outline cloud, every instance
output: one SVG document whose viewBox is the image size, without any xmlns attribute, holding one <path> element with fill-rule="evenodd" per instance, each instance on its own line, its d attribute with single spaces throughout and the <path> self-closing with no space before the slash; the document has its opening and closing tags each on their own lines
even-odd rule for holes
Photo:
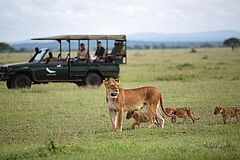
<svg viewBox="0 0 240 160">
<path fill-rule="evenodd" d="M 37 0 L 10 0 L 6 1 L 0 1 L 0 41 L 18 41 L 34 37 L 38 37 L 51 35 L 70 34 L 129 34 L 139 32 L 146 32 L 177 33 L 212 30 L 233 29 L 239 29 L 240 27 L 239 15 L 240 5 L 240 1 L 236 0 L 231 0 L 227 1 L 221 0 L 203 0 L 199 1 L 185 0 L 178 1 L 158 0 L 124 0 L 120 1 L 102 0 L 101 1 L 95 0 Z"/>
</svg>

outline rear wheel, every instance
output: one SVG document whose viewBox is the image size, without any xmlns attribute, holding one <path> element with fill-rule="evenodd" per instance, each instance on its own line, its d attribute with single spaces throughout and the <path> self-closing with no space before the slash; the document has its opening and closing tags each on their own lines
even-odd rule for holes
<svg viewBox="0 0 240 160">
<path fill-rule="evenodd" d="M 99 74 L 95 73 L 88 73 L 84 80 L 84 85 L 85 85 L 89 87 L 99 87 L 100 86 L 102 82 L 102 78 Z"/>
<path fill-rule="evenodd" d="M 23 75 L 18 75 L 13 78 L 12 84 L 12 88 L 20 89 L 23 88 L 30 88 L 32 83 L 30 78 L 26 75 L 22 74 Z"/>
</svg>

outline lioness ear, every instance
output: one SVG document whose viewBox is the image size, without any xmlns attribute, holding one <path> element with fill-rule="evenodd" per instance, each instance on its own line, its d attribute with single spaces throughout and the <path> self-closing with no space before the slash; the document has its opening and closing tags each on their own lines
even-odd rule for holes
<svg viewBox="0 0 240 160">
<path fill-rule="evenodd" d="M 119 79 L 115 79 L 115 82 L 118 86 L 120 84 L 120 80 Z"/>
<path fill-rule="evenodd" d="M 103 82 L 105 86 L 108 85 L 109 81 L 110 80 L 103 80 Z"/>
<path fill-rule="evenodd" d="M 223 112 L 223 108 L 219 108 L 219 112 L 222 113 Z"/>
</svg>

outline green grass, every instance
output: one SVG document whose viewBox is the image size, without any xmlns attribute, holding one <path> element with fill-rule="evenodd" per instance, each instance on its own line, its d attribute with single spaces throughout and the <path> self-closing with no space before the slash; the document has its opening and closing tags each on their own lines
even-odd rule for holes
<svg viewBox="0 0 240 160">
<path fill-rule="evenodd" d="M 187 106 L 192 108 L 195 115 L 201 118 L 193 125 L 190 120 L 183 124 L 171 124 L 170 119 L 166 117 L 165 129 L 153 128 L 149 130 L 144 123 L 140 128 L 135 130 L 131 129 L 132 120 L 124 120 L 122 133 L 111 132 L 111 126 L 105 99 L 105 90 L 103 86 L 97 89 L 79 88 L 75 85 L 70 83 L 53 83 L 42 85 L 33 85 L 30 90 L 8 90 L 4 82 L 0 82 L 0 159 L 123 159 L 240 159 L 240 124 L 236 124 L 236 119 L 229 120 L 228 124 L 224 125 L 220 115 L 215 116 L 212 111 L 217 104 L 229 107 L 240 106 L 240 49 L 233 52 L 227 48 L 215 49 L 198 49 L 196 53 L 190 53 L 190 49 L 149 50 L 129 51 L 128 64 L 121 66 L 121 85 L 125 88 L 130 88 L 147 85 L 157 86 L 163 92 L 164 106 Z M 0 64 L 25 61 L 32 55 L 26 52 L 25 54 L 0 54 Z"/>
</svg>

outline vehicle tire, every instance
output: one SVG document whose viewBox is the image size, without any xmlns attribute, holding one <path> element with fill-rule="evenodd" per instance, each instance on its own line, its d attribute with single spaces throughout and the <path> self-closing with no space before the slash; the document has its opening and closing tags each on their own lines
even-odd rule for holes
<svg viewBox="0 0 240 160">
<path fill-rule="evenodd" d="M 12 89 L 13 88 L 12 83 L 12 81 L 11 80 L 7 80 L 6 83 L 6 85 L 8 89 Z"/>
<path fill-rule="evenodd" d="M 12 84 L 12 88 L 18 89 L 25 88 L 31 88 L 32 81 L 31 80 L 27 75 L 22 74 L 20 75 L 16 75 L 13 79 Z"/>
<path fill-rule="evenodd" d="M 102 78 L 99 74 L 95 73 L 88 73 L 84 80 L 84 85 L 85 85 L 89 87 L 99 87 L 102 83 Z"/>
</svg>

